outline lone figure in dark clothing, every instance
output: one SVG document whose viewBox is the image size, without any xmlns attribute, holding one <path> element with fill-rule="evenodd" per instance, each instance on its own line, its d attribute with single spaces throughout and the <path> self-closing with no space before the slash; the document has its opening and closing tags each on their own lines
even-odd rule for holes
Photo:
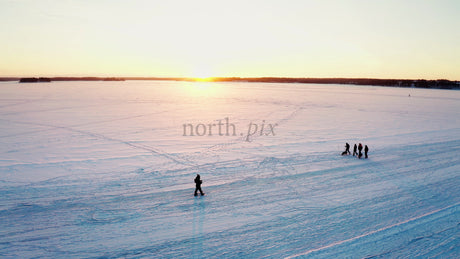
<svg viewBox="0 0 460 259">
<path fill-rule="evenodd" d="M 202 180 L 201 181 L 200 176 L 198 173 L 196 177 L 194 180 L 195 184 L 196 184 L 196 188 L 195 191 L 194 196 L 197 196 L 197 192 L 200 191 L 200 194 L 203 195 L 204 195 L 204 194 L 201 188 Z"/>
<path fill-rule="evenodd" d="M 368 157 L 368 153 L 369 149 L 367 145 L 365 145 L 364 150 L 366 160 Z"/>
<path fill-rule="evenodd" d="M 359 155 L 358 153 L 358 158 L 361 158 L 362 156 L 362 151 L 363 147 L 361 143 L 359 143 L 358 147 Z"/>
<path fill-rule="evenodd" d="M 354 143 L 353 156 L 357 155 L 357 145 L 355 144 Z"/>
</svg>

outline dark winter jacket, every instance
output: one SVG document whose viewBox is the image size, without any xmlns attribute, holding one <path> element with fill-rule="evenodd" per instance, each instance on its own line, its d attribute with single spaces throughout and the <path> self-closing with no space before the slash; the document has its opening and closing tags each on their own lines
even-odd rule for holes
<svg viewBox="0 0 460 259">
<path fill-rule="evenodd" d="M 196 186 L 201 186 L 202 182 L 202 179 L 201 181 L 199 176 L 198 176 L 194 179 Z"/>
</svg>

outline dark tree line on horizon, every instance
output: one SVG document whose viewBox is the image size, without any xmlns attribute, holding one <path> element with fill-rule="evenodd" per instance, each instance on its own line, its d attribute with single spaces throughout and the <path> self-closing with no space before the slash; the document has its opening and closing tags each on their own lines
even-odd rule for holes
<svg viewBox="0 0 460 259">
<path fill-rule="evenodd" d="M 114 81 L 137 80 L 158 80 L 181 81 L 201 81 L 224 82 L 252 82 L 275 83 L 299 83 L 322 84 L 339 84 L 362 85 L 384 86 L 393 87 L 405 87 L 426 88 L 449 89 L 460 89 L 460 81 L 454 81 L 443 79 L 431 80 L 419 79 L 415 80 L 411 79 L 384 79 L 362 78 L 302 78 L 268 77 L 247 78 L 239 77 L 218 77 L 205 79 L 189 78 L 159 77 L 37 77 L 20 78 L 10 77 L 1 77 L 0 81 L 18 81 L 23 83 L 38 82 L 67 81 Z"/>
<path fill-rule="evenodd" d="M 322 84 L 339 84 L 362 85 L 387 86 L 396 87 L 405 87 L 428 88 L 436 88 L 449 89 L 460 88 L 460 81 L 452 81 L 444 79 L 433 80 L 417 79 L 419 80 L 401 79 L 380 79 L 358 78 L 283 78 L 273 77 L 251 78 L 241 78 L 235 77 L 233 78 L 215 78 L 211 81 L 225 82 L 230 81 L 260 82 L 273 83 L 299 83 Z"/>
</svg>

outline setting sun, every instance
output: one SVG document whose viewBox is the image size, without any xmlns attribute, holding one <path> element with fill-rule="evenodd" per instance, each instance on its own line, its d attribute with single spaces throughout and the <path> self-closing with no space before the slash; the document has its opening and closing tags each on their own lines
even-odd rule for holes
<svg viewBox="0 0 460 259">
<path fill-rule="evenodd" d="M 212 74 L 214 73 L 213 69 L 208 66 L 210 65 L 206 65 L 202 64 L 200 65 L 196 65 L 192 71 L 192 76 L 195 81 L 199 81 L 204 82 L 212 81 L 212 78 L 216 75 Z"/>
<path fill-rule="evenodd" d="M 196 81 L 203 82 L 209 82 L 213 81 L 214 78 L 212 77 L 194 77 L 195 82 Z"/>
</svg>

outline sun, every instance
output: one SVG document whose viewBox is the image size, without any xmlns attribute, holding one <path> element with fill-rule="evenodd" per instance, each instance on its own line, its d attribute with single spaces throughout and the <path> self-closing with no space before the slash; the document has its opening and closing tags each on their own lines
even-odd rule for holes
<svg viewBox="0 0 460 259">
<path fill-rule="evenodd" d="M 214 78 L 209 76 L 204 76 L 206 77 L 199 76 L 201 77 L 196 77 L 192 78 L 196 81 L 201 82 L 210 82 L 214 81 Z"/>
<path fill-rule="evenodd" d="M 200 67 L 196 67 L 193 72 L 193 79 L 196 81 L 204 82 L 208 82 L 213 81 L 213 78 L 212 69 L 211 69 L 207 66 L 198 66 Z"/>
</svg>

